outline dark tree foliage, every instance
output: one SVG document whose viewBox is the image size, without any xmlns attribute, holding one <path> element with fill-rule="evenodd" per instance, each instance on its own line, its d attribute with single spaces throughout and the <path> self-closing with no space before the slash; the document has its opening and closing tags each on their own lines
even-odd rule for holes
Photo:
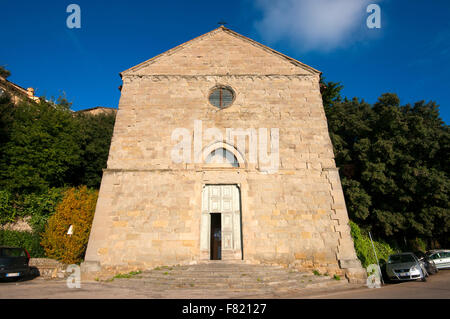
<svg viewBox="0 0 450 319">
<path fill-rule="evenodd" d="M 13 117 L 14 111 L 14 106 L 11 100 L 9 95 L 5 92 L 0 95 L 0 151 L 2 150 L 2 146 L 9 140 L 11 129 L 12 124 L 14 116 Z"/>
<path fill-rule="evenodd" d="M 102 169 L 106 168 L 106 164 L 115 121 L 115 113 L 111 113 L 107 114 L 100 114 L 96 115 L 82 114 L 76 115 L 80 125 L 80 143 L 82 154 L 82 162 L 76 173 L 76 177 L 73 182 L 74 185 L 87 185 L 88 187 L 99 188 L 102 176 Z"/>
<path fill-rule="evenodd" d="M 4 94 L 0 99 L 0 189 L 4 189 L 14 194 L 39 193 L 45 192 L 50 187 L 76 186 L 81 185 L 98 188 L 102 177 L 102 169 L 105 168 L 116 114 L 106 115 L 79 115 L 70 110 L 70 103 L 64 98 L 60 98 L 55 102 L 49 102 L 42 98 L 40 104 L 29 101 L 14 106 Z"/>
<path fill-rule="evenodd" d="M 326 83 L 325 78 L 321 77 L 320 80 L 320 85 L 323 103 L 323 104 L 326 109 L 331 107 L 333 106 L 335 102 L 340 102 L 341 98 L 340 92 L 344 86 L 339 83 L 331 82 L 327 82 Z"/>
<path fill-rule="evenodd" d="M 9 71 L 2 66 L 0 66 L 0 76 L 6 79 L 7 78 L 11 75 L 10 71 Z"/>
<path fill-rule="evenodd" d="M 56 104 L 42 100 L 41 103 L 23 102 L 13 108 L 13 119 L 10 125 L 8 140 L 2 144 L 0 152 L 2 156 L 0 160 L 0 187 L 9 190 L 14 193 L 20 193 L 41 192 L 48 188 L 53 186 L 57 187 L 64 186 L 73 173 L 74 168 L 79 166 L 81 161 L 81 152 L 78 144 L 79 126 L 73 119 L 73 115 L 66 104 Z"/>
<path fill-rule="evenodd" d="M 340 98 L 341 85 L 334 83 L 327 83 L 323 93 L 325 107 L 330 133 L 334 148 L 337 166 L 341 168 L 340 172 L 350 218 L 365 228 L 386 239 L 396 239 L 399 243 L 405 239 L 422 238 L 430 241 L 438 239 L 442 246 L 448 243 L 450 220 L 450 182 L 449 178 L 450 138 L 449 126 L 440 119 L 438 106 L 433 102 L 421 101 L 401 106 L 397 95 L 390 93 L 383 94 L 373 106 L 355 98 L 351 100 Z"/>
</svg>

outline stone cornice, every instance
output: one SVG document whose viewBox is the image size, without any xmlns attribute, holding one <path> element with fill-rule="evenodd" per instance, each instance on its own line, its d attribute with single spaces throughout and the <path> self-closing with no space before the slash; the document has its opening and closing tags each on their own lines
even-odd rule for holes
<svg viewBox="0 0 450 319">
<path fill-rule="evenodd" d="M 195 173 L 211 171 L 230 172 L 254 172 L 266 174 L 267 170 L 258 169 L 240 168 L 229 168 L 223 167 L 219 168 L 209 167 L 193 167 L 191 168 L 157 168 L 131 169 L 127 168 L 123 169 L 115 168 L 104 168 L 102 171 L 105 173 L 110 173 L 133 172 L 197 172 Z M 296 172 L 307 171 L 312 169 L 299 169 L 279 168 L 279 169 L 270 174 L 292 175 Z M 322 169 L 325 170 L 338 170 L 330 168 L 331 169 Z"/>
<path fill-rule="evenodd" d="M 149 79 L 155 81 L 178 79 L 183 79 L 206 80 L 209 78 L 240 78 L 263 79 L 272 79 L 285 78 L 289 79 L 302 78 L 307 78 L 314 79 L 319 77 L 317 75 L 301 74 L 231 74 L 201 74 L 195 75 L 173 74 L 155 74 L 151 75 L 135 74 L 125 74 L 122 79 L 125 83 L 127 79 L 131 80 L 138 79 Z"/>
</svg>

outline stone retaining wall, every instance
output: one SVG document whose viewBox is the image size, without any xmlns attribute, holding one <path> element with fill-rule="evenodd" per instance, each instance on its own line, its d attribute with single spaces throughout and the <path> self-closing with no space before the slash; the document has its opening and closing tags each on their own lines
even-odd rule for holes
<svg viewBox="0 0 450 319">
<path fill-rule="evenodd" d="M 32 232 L 32 229 L 29 223 L 31 218 L 31 216 L 27 216 L 23 218 L 20 218 L 14 222 L 5 224 L 6 225 L 0 225 L 0 230 L 8 230 L 15 231 L 28 232 Z"/>
<path fill-rule="evenodd" d="M 66 271 L 67 265 L 64 264 L 56 260 L 51 259 L 47 258 L 31 258 L 29 262 L 29 266 L 37 268 L 40 276 L 46 279 L 55 279 L 57 278 L 62 279 L 68 277 L 69 274 Z"/>
</svg>

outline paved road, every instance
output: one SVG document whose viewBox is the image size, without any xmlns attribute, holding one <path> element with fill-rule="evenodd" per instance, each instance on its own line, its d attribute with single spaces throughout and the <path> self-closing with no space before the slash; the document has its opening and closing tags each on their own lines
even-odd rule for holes
<svg viewBox="0 0 450 319">
<path fill-rule="evenodd" d="M 45 280 L 38 278 L 29 281 L 0 283 L 0 299 L 9 298 L 43 298 L 48 299 L 73 298 L 187 298 L 284 298 L 319 299 L 323 298 L 344 299 L 393 299 L 397 298 L 406 299 L 414 298 L 421 299 L 436 299 L 441 298 L 450 299 L 450 270 L 443 270 L 437 274 L 429 277 L 427 282 L 404 282 L 396 284 L 390 284 L 378 289 L 371 289 L 364 287 L 351 285 L 344 289 L 340 287 L 336 289 L 307 289 L 297 292 L 288 291 L 274 295 L 269 292 L 257 293 L 253 295 L 232 293 L 225 295 L 215 296 L 213 292 L 201 291 L 194 295 L 188 295 L 186 290 L 178 289 L 167 291 L 155 291 L 147 287 L 138 285 L 135 289 L 121 287 L 113 282 L 109 283 L 99 283 L 95 282 L 83 283 L 80 289 L 68 289 L 64 280 Z"/>
<path fill-rule="evenodd" d="M 375 288 L 371 289 L 367 288 L 359 289 L 354 289 L 336 292 L 329 292 L 314 294 L 304 298 L 310 298 L 319 299 L 323 298 L 350 299 L 450 299 L 450 270 L 441 270 L 438 274 L 432 275 L 428 277 L 426 282 L 416 281 L 404 282 L 392 284 L 388 284 L 379 288 Z"/>
</svg>

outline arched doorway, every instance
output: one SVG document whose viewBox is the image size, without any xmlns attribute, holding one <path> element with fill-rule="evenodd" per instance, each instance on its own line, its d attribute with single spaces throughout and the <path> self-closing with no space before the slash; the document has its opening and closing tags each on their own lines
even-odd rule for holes
<svg viewBox="0 0 450 319">
<path fill-rule="evenodd" d="M 241 195 L 239 186 L 233 182 L 229 183 L 218 182 L 217 184 L 212 183 L 204 184 L 202 192 L 202 202 L 200 244 L 202 259 L 222 260 L 243 259 L 242 246 L 242 237 L 241 226 L 242 222 L 241 213 Z M 221 142 L 215 142 L 208 146 L 203 150 L 204 168 L 212 169 L 219 179 L 233 171 L 233 169 L 240 169 L 245 167 L 245 162 L 243 157 L 237 149 L 227 143 Z"/>
<path fill-rule="evenodd" d="M 241 205 L 240 190 L 238 185 L 229 184 L 231 185 L 204 185 L 202 193 L 202 208 L 201 219 L 200 242 L 202 259 L 221 260 L 234 260 L 243 258 L 242 249 L 242 241 L 241 226 L 242 222 L 241 215 Z"/>
</svg>

